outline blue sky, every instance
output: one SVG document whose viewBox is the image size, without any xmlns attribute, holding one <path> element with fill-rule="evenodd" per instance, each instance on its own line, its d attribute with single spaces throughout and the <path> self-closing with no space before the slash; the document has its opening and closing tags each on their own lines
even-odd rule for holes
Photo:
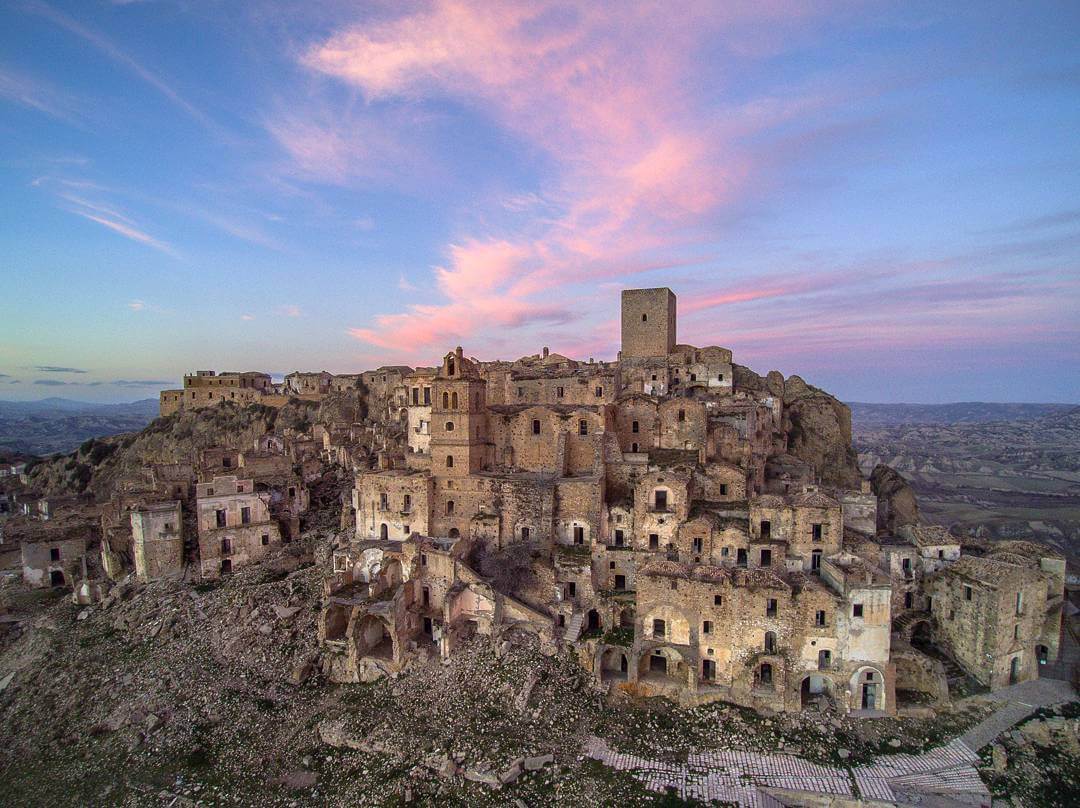
<svg viewBox="0 0 1080 808">
<path fill-rule="evenodd" d="M 481 358 L 513 358 L 545 346 L 578 357 L 614 358 L 618 345 L 618 291 L 624 287 L 669 285 L 680 299 L 680 342 L 727 345 L 743 365 L 798 375 L 851 401 L 1079 401 L 1080 358 L 1080 8 L 1074 3 L 685 3 L 674 16 L 667 4 L 395 2 L 356 3 L 52 2 L 13 0 L 0 8 L 0 396 L 127 400 L 149 396 L 194 368 L 357 371 L 387 363 L 430 364 L 454 344 Z"/>
</svg>

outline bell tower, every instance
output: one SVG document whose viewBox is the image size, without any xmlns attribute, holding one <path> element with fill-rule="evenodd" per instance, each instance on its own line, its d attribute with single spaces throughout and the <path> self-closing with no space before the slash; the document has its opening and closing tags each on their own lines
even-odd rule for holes
<svg viewBox="0 0 1080 808">
<path fill-rule="evenodd" d="M 461 477 L 482 471 L 488 443 L 486 425 L 486 385 L 472 361 L 464 357 L 461 346 L 446 355 L 433 383 L 433 391 L 430 451 L 432 459 L 432 474 L 439 476 Z"/>
</svg>

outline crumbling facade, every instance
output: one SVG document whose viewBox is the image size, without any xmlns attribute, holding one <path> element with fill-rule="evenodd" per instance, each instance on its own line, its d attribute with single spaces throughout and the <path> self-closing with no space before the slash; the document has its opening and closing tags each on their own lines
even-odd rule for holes
<svg viewBox="0 0 1080 808">
<path fill-rule="evenodd" d="M 547 351 L 512 362 L 478 362 L 456 348 L 437 367 L 403 375 L 399 392 L 385 391 L 387 419 L 408 426 L 400 453 L 387 443 L 377 462 L 356 469 L 351 511 L 355 540 L 335 553 L 322 639 L 333 653 L 330 676 L 351 680 L 387 670 L 427 647 L 451 654 L 455 615 L 468 614 L 476 629 L 491 634 L 515 603 L 530 631 L 569 644 L 600 682 L 642 694 L 665 694 L 690 703 L 718 699 L 779 711 L 822 706 L 871 716 L 896 712 L 898 686 L 919 689 L 897 673 L 937 683 L 941 665 L 909 644 L 926 640 L 949 652 L 967 672 L 992 688 L 1037 675 L 1037 661 L 1057 655 L 1050 637 L 1059 625 L 1063 567 L 1050 557 L 1032 561 L 1031 548 L 1016 548 L 1012 558 L 981 559 L 962 554 L 960 541 L 940 528 L 917 526 L 898 536 L 877 532 L 877 501 L 867 481 L 852 489 L 828 489 L 818 482 L 820 470 L 788 453 L 784 403 L 771 389 L 737 387 L 729 349 L 678 345 L 676 299 L 669 289 L 624 291 L 621 353 L 617 362 L 580 362 Z M 504 553 L 527 546 L 542 586 L 525 591 L 498 591 L 463 561 L 467 552 Z M 978 578 L 977 608 L 957 609 L 952 603 L 974 573 L 992 565 L 1008 573 Z M 1007 641 L 996 628 L 1021 589 L 1026 611 Z"/>
<path fill-rule="evenodd" d="M 201 573 L 204 578 L 212 579 L 259 560 L 281 544 L 282 538 L 278 524 L 271 519 L 269 493 L 256 493 L 254 480 L 230 476 L 215 477 L 211 482 L 198 484 L 196 509 Z"/>
</svg>

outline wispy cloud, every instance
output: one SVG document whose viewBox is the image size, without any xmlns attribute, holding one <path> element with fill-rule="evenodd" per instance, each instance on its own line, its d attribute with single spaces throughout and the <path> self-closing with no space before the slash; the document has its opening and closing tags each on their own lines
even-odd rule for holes
<svg viewBox="0 0 1080 808">
<path fill-rule="evenodd" d="M 128 308 L 136 312 L 145 310 L 147 308 L 147 304 L 144 301 L 136 299 L 131 301 L 127 304 Z"/>
<path fill-rule="evenodd" d="M 33 369 L 39 372 L 61 373 L 78 374 L 84 374 L 89 372 L 87 370 L 70 367 L 52 366 L 34 366 Z"/>
<path fill-rule="evenodd" d="M 820 97 L 769 98 L 700 115 L 690 92 L 697 68 L 693 55 L 708 33 L 723 39 L 729 30 L 738 30 L 742 47 L 759 35 L 773 43 L 801 22 L 804 12 L 795 4 L 691 4 L 678 16 L 661 7 L 598 3 L 570 11 L 552 2 L 476 5 L 455 0 L 438 1 L 389 20 L 343 28 L 302 55 L 304 65 L 360 89 L 372 107 L 383 109 L 444 95 L 477 107 L 499 125 L 546 154 L 558 169 L 549 194 L 503 195 L 497 208 L 510 212 L 540 207 L 544 213 L 510 229 L 462 236 L 446 249 L 446 261 L 433 269 L 442 302 L 409 305 L 403 313 L 377 315 L 374 327 L 354 327 L 349 334 L 381 347 L 408 345 L 423 349 L 476 335 L 481 327 L 511 329 L 539 323 L 564 323 L 579 317 L 573 306 L 552 304 L 553 291 L 587 282 L 628 275 L 654 263 L 657 249 L 673 254 L 701 239 L 700 228 L 719 210 L 739 199 L 755 168 L 742 142 L 824 103 Z M 340 176 L 347 176 L 352 154 L 335 146 L 334 137 L 306 137 L 310 151 L 293 150 L 297 160 L 324 163 Z"/>
<path fill-rule="evenodd" d="M 71 212 L 93 222 L 97 223 L 129 239 L 146 245 L 175 258 L 179 257 L 178 253 L 168 244 L 157 239 L 143 231 L 131 225 L 110 219 L 104 216 L 81 210 L 72 210 Z"/>
<path fill-rule="evenodd" d="M 245 313 L 239 318 L 243 321 L 252 321 L 256 319 L 255 315 Z"/>
<path fill-rule="evenodd" d="M 175 258 L 179 258 L 177 251 L 169 244 L 156 238 L 143 230 L 131 217 L 117 210 L 112 206 L 93 201 L 68 193 L 62 193 L 58 196 L 67 203 L 64 207 L 69 212 L 101 225 L 126 238 L 143 244 Z"/>
<path fill-rule="evenodd" d="M 208 129 L 218 134 L 223 134 L 223 130 L 203 112 L 185 99 L 169 84 L 158 75 L 128 55 L 103 35 L 79 22 L 70 16 L 39 0 L 29 0 L 23 6 L 29 11 L 42 17 L 83 40 L 129 71 L 158 92 L 173 104 Z"/>
<path fill-rule="evenodd" d="M 110 383 L 116 386 L 127 387 L 159 388 L 175 384 L 173 381 L 157 380 L 115 380 Z"/>
<path fill-rule="evenodd" d="M 79 123 L 79 103 L 69 95 L 58 90 L 46 83 L 19 72 L 0 66 L 0 98 L 16 103 L 67 123 Z"/>
<path fill-rule="evenodd" d="M 33 382 L 35 385 L 50 386 L 67 386 L 69 382 L 53 379 L 40 379 Z"/>
<path fill-rule="evenodd" d="M 280 306 L 278 312 L 280 315 L 292 318 L 298 318 L 303 316 L 303 312 L 299 306 L 292 304 Z"/>
</svg>

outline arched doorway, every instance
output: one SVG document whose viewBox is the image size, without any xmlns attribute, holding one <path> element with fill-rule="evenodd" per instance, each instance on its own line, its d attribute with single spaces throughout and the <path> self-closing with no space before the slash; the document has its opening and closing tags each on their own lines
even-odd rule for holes
<svg viewBox="0 0 1080 808">
<path fill-rule="evenodd" d="M 1009 683 L 1014 684 L 1018 683 L 1020 679 L 1020 656 L 1014 656 L 1010 662 L 1010 670 Z"/>
<path fill-rule="evenodd" d="M 671 683 L 686 684 L 689 679 L 689 671 L 687 665 L 678 651 L 668 647 L 655 648 L 650 652 L 643 654 L 639 662 L 639 678 L 658 683 Z"/>
<path fill-rule="evenodd" d="M 618 680 L 625 681 L 628 675 L 628 658 L 626 652 L 617 648 L 609 647 L 603 653 L 601 657 L 601 675 L 603 680 Z"/>
<path fill-rule="evenodd" d="M 388 660 L 394 660 L 393 642 L 384 620 L 374 615 L 369 614 L 363 617 L 356 626 L 355 633 L 358 656 L 365 656 Z"/>
<path fill-rule="evenodd" d="M 66 582 L 63 572 L 59 570 L 52 570 L 50 573 L 50 586 L 64 586 Z"/>
<path fill-rule="evenodd" d="M 883 710 L 885 697 L 883 676 L 879 671 L 868 668 L 863 668 L 856 673 L 852 680 L 852 692 L 856 701 L 854 708 L 862 710 Z"/>
<path fill-rule="evenodd" d="M 911 645 L 920 649 L 925 649 L 933 646 L 933 642 L 932 632 L 929 620 L 919 620 L 914 626 L 911 633 Z"/>
<path fill-rule="evenodd" d="M 800 704 L 803 709 L 813 706 L 820 708 L 826 708 L 832 701 L 832 692 L 831 683 L 827 677 L 815 675 L 810 675 L 803 678 L 800 687 Z"/>
<path fill-rule="evenodd" d="M 587 631 L 599 631 L 601 628 L 601 622 L 599 612 L 595 609 L 590 609 L 586 615 L 587 621 Z"/>
<path fill-rule="evenodd" d="M 385 522 L 380 525 L 380 539 L 384 540 L 388 540 L 388 526 Z"/>
</svg>

